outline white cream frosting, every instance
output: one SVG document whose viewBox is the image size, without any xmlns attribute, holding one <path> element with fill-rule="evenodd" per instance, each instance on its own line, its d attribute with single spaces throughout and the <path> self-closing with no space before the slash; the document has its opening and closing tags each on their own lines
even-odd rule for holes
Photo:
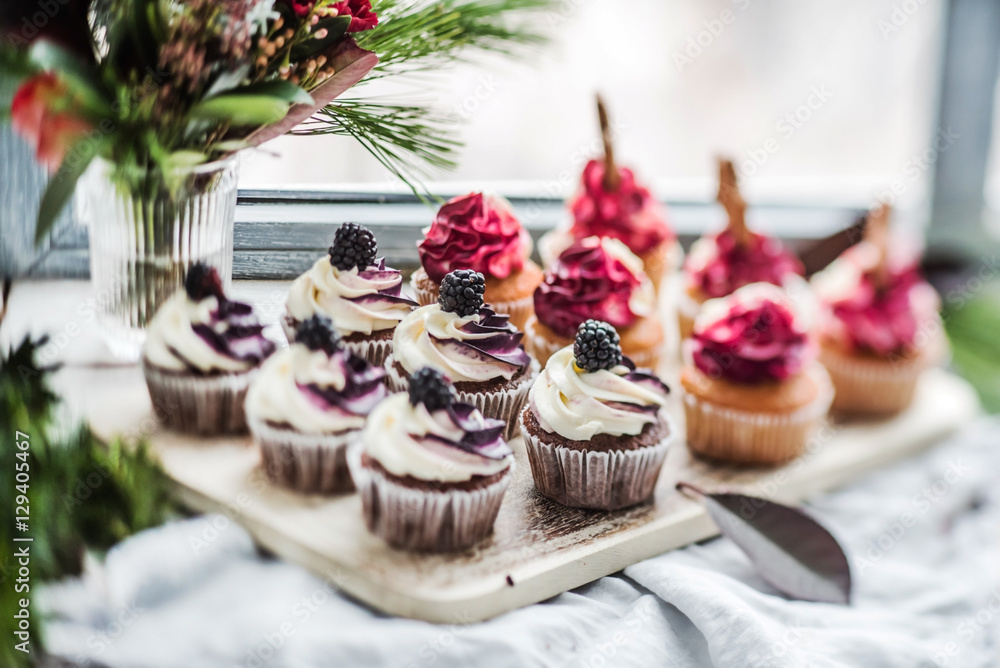
<svg viewBox="0 0 1000 668">
<path fill-rule="evenodd" d="M 349 301 L 354 298 L 370 295 L 392 288 L 402 279 L 398 276 L 392 279 L 375 280 L 361 277 L 359 269 L 341 270 L 331 264 L 329 256 L 324 256 L 315 262 L 311 269 L 297 278 L 291 286 L 287 304 L 287 311 L 295 320 L 303 321 L 316 314 L 328 315 L 342 334 L 358 333 L 367 334 L 392 328 L 413 310 L 410 305 L 386 299 L 362 303 Z"/>
<path fill-rule="evenodd" d="M 627 403 L 645 406 L 666 406 L 667 395 L 649 386 L 628 380 L 624 376 L 630 372 L 625 366 L 588 373 L 578 371 L 575 365 L 572 346 L 567 346 L 553 355 L 530 390 L 529 400 L 536 418 L 544 430 L 574 441 L 586 441 L 599 434 L 618 436 L 640 434 L 646 425 L 659 419 L 657 413 L 626 410 L 609 404 L 614 402 Z"/>
<path fill-rule="evenodd" d="M 362 445 L 364 451 L 390 473 L 400 477 L 409 476 L 423 481 L 460 482 L 469 480 L 474 476 L 490 476 L 505 470 L 512 464 L 513 456 L 499 460 L 489 459 L 423 437 L 431 434 L 456 441 L 462 438 L 464 432 L 452 423 L 444 411 L 429 412 L 423 404 L 412 406 L 406 393 L 397 393 L 382 401 L 373 411 L 363 432 Z M 477 411 L 473 415 L 483 424 L 484 417 Z"/>
<path fill-rule="evenodd" d="M 143 354 L 146 360 L 156 367 L 169 370 L 184 371 L 191 365 L 206 373 L 214 371 L 233 372 L 245 371 L 254 366 L 253 361 L 236 359 L 218 352 L 193 330 L 193 326 L 200 324 L 216 328 L 221 334 L 229 325 L 224 322 L 212 323 L 212 313 L 218 309 L 218 299 L 213 296 L 197 301 L 190 300 L 184 290 L 180 290 L 168 299 L 157 312 L 149 326 Z"/>
<path fill-rule="evenodd" d="M 343 365 L 333 360 L 323 350 L 311 351 L 304 344 L 294 343 L 290 347 L 271 356 L 262 366 L 259 375 L 252 384 L 248 392 L 245 407 L 249 417 L 276 423 L 286 423 L 298 432 L 314 434 L 331 433 L 361 429 L 365 423 L 365 416 L 355 415 L 311 398 L 299 385 L 313 385 L 332 388 L 339 391 L 343 390 L 346 382 Z"/>
<path fill-rule="evenodd" d="M 429 366 L 443 373 L 452 383 L 486 381 L 501 377 L 509 381 L 521 368 L 500 361 L 473 356 L 453 347 L 442 346 L 433 339 L 468 341 L 487 339 L 496 333 L 471 333 L 460 330 L 467 323 L 480 321 L 480 314 L 462 317 L 454 313 L 443 311 L 437 303 L 417 309 L 401 321 L 394 332 L 393 355 L 407 373 L 413 374 L 422 367 Z"/>
</svg>

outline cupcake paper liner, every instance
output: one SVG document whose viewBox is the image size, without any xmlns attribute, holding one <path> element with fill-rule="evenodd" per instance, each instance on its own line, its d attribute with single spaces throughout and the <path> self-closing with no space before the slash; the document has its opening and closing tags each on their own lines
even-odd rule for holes
<svg viewBox="0 0 1000 668">
<path fill-rule="evenodd" d="M 665 415 L 661 416 L 667 423 L 668 435 L 657 444 L 630 450 L 619 450 L 607 452 L 578 450 L 543 441 L 541 437 L 529 433 L 522 425 L 521 430 L 526 448 L 535 485 L 544 496 L 566 506 L 589 509 L 614 510 L 636 505 L 648 499 L 654 491 L 662 465 L 676 433 L 675 424 Z M 531 407 L 525 407 L 520 418 L 528 411 Z"/>
<path fill-rule="evenodd" d="M 362 449 L 358 443 L 348 449 L 348 464 L 361 498 L 363 515 L 368 529 L 393 547 L 415 551 L 445 552 L 471 547 L 490 535 L 514 469 L 514 462 L 499 480 L 483 488 L 471 490 L 453 489 L 417 489 L 400 484 L 374 469 L 364 466 L 361 462 Z"/>
<path fill-rule="evenodd" d="M 537 316 L 532 315 L 528 320 L 525 330 L 525 346 L 528 352 L 538 360 L 541 366 L 545 365 L 550 357 L 567 344 L 549 339 L 539 332 L 536 326 Z M 640 368 L 657 369 L 660 359 L 660 347 L 643 351 L 627 350 L 623 352 Z"/>
<path fill-rule="evenodd" d="M 485 392 L 472 393 L 457 391 L 457 397 L 460 402 L 471 404 L 478 408 L 484 416 L 502 420 L 506 423 L 503 439 L 510 441 L 518 432 L 518 415 L 527 401 L 530 388 L 540 369 L 537 360 L 532 359 L 529 371 L 514 388 Z M 391 355 L 385 362 L 387 386 L 390 392 L 408 392 L 408 379 L 400 375 L 395 366 L 394 360 Z"/>
<path fill-rule="evenodd" d="M 257 370 L 213 376 L 199 376 L 165 372 L 158 369 L 143 360 L 142 366 L 154 411 L 158 418 L 165 426 L 178 431 L 203 435 L 242 433 L 246 431 L 244 402 L 248 387 L 257 374 Z"/>
<path fill-rule="evenodd" d="M 381 367 L 392 350 L 392 339 L 384 340 L 373 340 L 351 341 L 342 338 L 343 345 L 365 359 L 373 366 Z M 287 314 L 282 320 L 283 330 L 289 343 L 293 342 L 299 322 Z"/>
<path fill-rule="evenodd" d="M 249 429 L 261 451 L 263 468 L 268 478 L 274 483 L 301 493 L 318 494 L 333 494 L 353 491 L 354 487 L 346 460 L 347 447 L 358 437 L 358 429 L 335 434 L 307 434 L 288 429 L 276 428 L 263 421 L 250 418 L 248 422 Z"/>
<path fill-rule="evenodd" d="M 835 388 L 835 394 L 832 407 L 834 411 L 844 413 L 879 415 L 896 413 L 904 409 L 911 403 L 920 374 L 931 364 L 927 354 L 923 353 L 908 359 L 884 360 L 865 358 L 845 354 L 822 346 L 819 358 L 828 371 Z"/>
<path fill-rule="evenodd" d="M 510 315 L 510 321 L 518 330 L 523 331 L 529 318 L 534 312 L 533 292 L 518 300 L 498 302 L 487 299 L 488 304 L 496 313 Z M 416 295 L 416 299 L 421 306 L 436 304 L 438 300 L 439 290 L 437 286 L 430 288 L 423 288 L 418 285 L 418 276 L 427 276 L 422 269 L 418 269 L 411 278 L 411 286 Z"/>
<path fill-rule="evenodd" d="M 809 370 L 820 390 L 813 401 L 794 411 L 786 413 L 772 413 L 741 410 L 717 405 L 688 393 L 684 393 L 684 401 L 688 449 L 695 453 L 711 459 L 740 464 L 777 464 L 791 460 L 802 454 L 811 436 L 816 432 L 830 408 L 833 397 L 833 387 L 825 369 L 817 364 Z"/>
</svg>

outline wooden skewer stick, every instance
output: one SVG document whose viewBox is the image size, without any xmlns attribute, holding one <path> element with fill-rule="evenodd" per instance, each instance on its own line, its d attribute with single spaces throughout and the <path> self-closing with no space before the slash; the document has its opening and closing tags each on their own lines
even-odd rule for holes
<svg viewBox="0 0 1000 668">
<path fill-rule="evenodd" d="M 887 203 L 880 203 L 877 208 L 869 212 L 867 217 L 864 235 L 864 240 L 873 245 L 878 252 L 878 261 L 872 271 L 873 280 L 877 288 L 883 288 L 888 284 L 889 274 L 888 252 L 889 240 L 889 220 L 891 209 Z"/>
<path fill-rule="evenodd" d="M 603 186 L 606 191 L 614 191 L 619 188 L 621 181 L 621 177 L 618 169 L 615 163 L 612 136 L 608 115 L 602 98 L 598 93 L 597 98 L 597 105 L 604 150 L 604 168 Z"/>
<path fill-rule="evenodd" d="M 739 190 L 735 169 L 731 160 L 719 158 L 719 185 L 717 200 L 726 210 L 729 218 L 728 229 L 733 233 L 738 245 L 745 245 L 749 240 L 749 231 L 746 224 L 745 215 L 747 205 Z"/>
</svg>

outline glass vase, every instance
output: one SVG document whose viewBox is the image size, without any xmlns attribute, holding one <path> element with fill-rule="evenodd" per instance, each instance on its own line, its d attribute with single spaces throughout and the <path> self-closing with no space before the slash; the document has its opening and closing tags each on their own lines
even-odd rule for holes
<svg viewBox="0 0 1000 668">
<path fill-rule="evenodd" d="M 109 162 L 98 158 L 78 184 L 76 202 L 78 219 L 89 226 L 91 280 L 97 322 L 112 353 L 119 359 L 133 362 L 139 358 L 145 338 L 145 329 L 161 305 L 182 286 L 187 269 L 194 263 L 202 262 L 217 268 L 228 291 L 231 282 L 233 247 L 233 229 L 237 196 L 238 156 L 173 172 L 167 178 L 153 173 L 123 175 Z"/>
</svg>

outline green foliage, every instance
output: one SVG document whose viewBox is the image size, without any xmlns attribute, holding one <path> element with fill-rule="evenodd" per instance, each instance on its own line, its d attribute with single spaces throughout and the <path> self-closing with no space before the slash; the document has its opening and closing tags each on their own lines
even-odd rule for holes
<svg viewBox="0 0 1000 668">
<path fill-rule="evenodd" d="M 13 614 L 19 609 L 18 598 L 35 599 L 39 583 L 79 574 L 86 551 L 104 552 L 126 537 L 161 523 L 180 512 L 169 496 L 171 485 L 144 443 L 130 448 L 117 441 L 108 446 L 97 441 L 86 428 L 66 432 L 57 419 L 58 400 L 45 382 L 50 369 L 36 367 L 35 352 L 46 340 L 35 342 L 26 339 L 0 362 L 0 472 L 5 478 L 0 485 L 0 506 L 6 519 L 0 525 L 0 537 L 4 558 L 0 566 L 0 627 L 6 640 L 0 647 L 0 665 L 15 667 L 31 665 L 26 655 L 13 649 Z M 16 593 L 12 585 L 17 569 L 8 550 L 15 536 L 30 536 L 30 592 Z M 28 468 L 29 532 L 17 531 L 12 517 L 16 499 L 15 467 Z M 41 621 L 35 608 L 31 610 L 31 630 L 35 657 L 41 650 Z M 15 432 L 27 434 L 30 447 L 25 452 L 15 447 Z"/>
<path fill-rule="evenodd" d="M 1000 346 L 996 335 L 1000 330 L 1000 284 L 992 283 L 967 300 L 948 305 L 943 315 L 946 331 L 951 344 L 953 365 L 975 387 L 986 410 L 992 413 L 1000 412 Z"/>
</svg>

